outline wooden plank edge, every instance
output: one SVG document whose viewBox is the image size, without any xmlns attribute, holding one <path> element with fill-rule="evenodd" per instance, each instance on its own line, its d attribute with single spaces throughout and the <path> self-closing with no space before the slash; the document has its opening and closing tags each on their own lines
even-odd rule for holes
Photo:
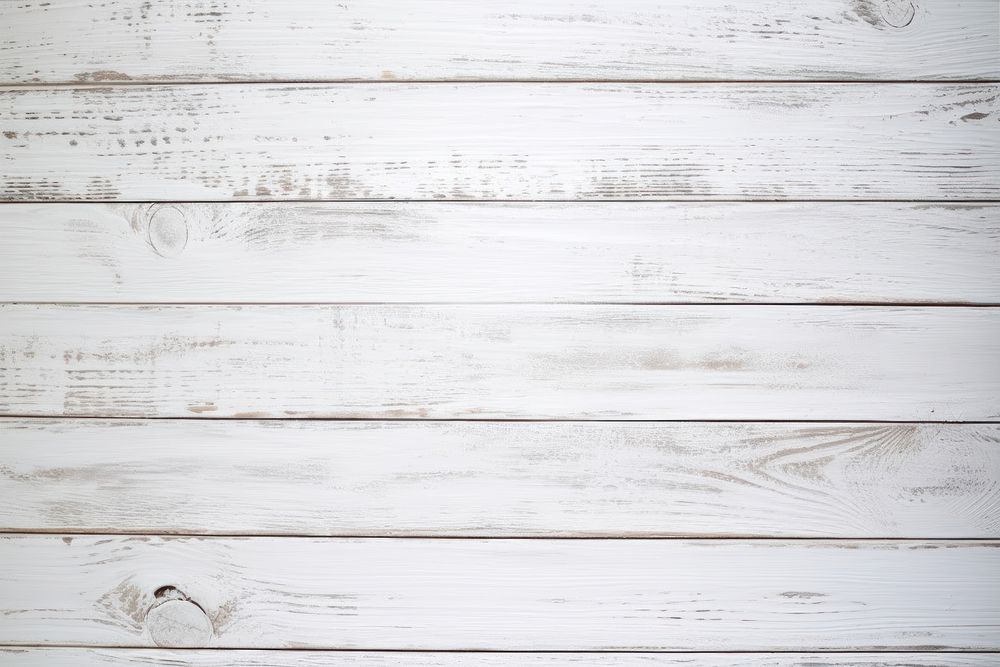
<svg viewBox="0 0 1000 667">
<path fill-rule="evenodd" d="M 939 651 L 907 652 L 898 651 L 744 652 L 600 652 L 584 651 L 562 652 L 402 651 L 354 651 L 314 649 L 137 649 L 133 648 L 11 645 L 0 649 L 0 665 L 16 665 L 20 667 L 114 667 L 120 665 L 167 665 L 177 667 L 361 667 L 388 665 L 403 667 L 451 667 L 470 664 L 492 666 L 536 665 L 540 667 L 553 667 L 565 665 L 595 665 L 619 667 L 649 667 L 683 665 L 689 667 L 981 667 L 995 664 L 998 653 L 978 651 Z"/>
</svg>

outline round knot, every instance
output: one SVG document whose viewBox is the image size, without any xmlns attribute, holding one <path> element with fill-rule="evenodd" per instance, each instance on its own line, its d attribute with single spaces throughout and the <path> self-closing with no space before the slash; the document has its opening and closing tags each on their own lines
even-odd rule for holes
<svg viewBox="0 0 1000 667">
<path fill-rule="evenodd" d="M 881 18 L 888 24 L 897 28 L 902 28 L 908 26 L 914 19 L 916 10 L 912 0 L 882 0 L 880 11 Z"/>
<path fill-rule="evenodd" d="M 156 206 L 150 209 L 148 227 L 148 239 L 151 246 L 158 255 L 165 257 L 173 257 L 179 255 L 184 249 L 188 241 L 188 230 L 187 223 L 181 210 L 173 206 Z"/>
<path fill-rule="evenodd" d="M 207 646 L 214 633 L 212 623 L 203 609 L 184 594 L 173 586 L 166 586 L 156 590 L 154 603 L 146 613 L 145 622 L 153 642 L 159 647 L 170 648 L 194 648 Z"/>
</svg>

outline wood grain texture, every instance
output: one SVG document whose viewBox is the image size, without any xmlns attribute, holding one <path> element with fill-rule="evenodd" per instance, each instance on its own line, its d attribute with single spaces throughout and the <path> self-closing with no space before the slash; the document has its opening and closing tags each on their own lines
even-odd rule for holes
<svg viewBox="0 0 1000 667">
<path fill-rule="evenodd" d="M 219 648 L 285 648 L 553 650 L 996 650 L 1000 645 L 1000 542 L 939 542 L 588 540 L 520 540 L 88 537 L 8 536 L 0 540 L 0 643 L 150 647 L 149 611 L 163 604 L 164 589 L 182 596 L 208 619 L 212 631 L 204 645 Z"/>
<path fill-rule="evenodd" d="M 510 204 L 458 203 L 303 204 L 293 202 L 210 204 L 23 204 L 0 206 L 0 301 L 197 302 L 554 302 L 867 302 L 1000 303 L 1000 205 L 861 203 L 556 203 Z"/>
<path fill-rule="evenodd" d="M 576 305 L 336 306 L 91 306 L 6 304 L 0 308 L 0 411 L 7 415 L 402 418 L 729 419 L 903 420 L 990 421 L 1000 417 L 1000 310 L 991 308 L 893 308 L 818 306 L 607 306 Z"/>
<path fill-rule="evenodd" d="M 379 667 L 387 665 L 398 667 L 563 667 L 567 665 L 610 667 L 947 667 L 994 667 L 997 655 L 962 653 L 853 653 L 849 654 L 799 653 L 743 654 L 623 653 L 455 653 L 287 651 L 246 650 L 242 651 L 139 649 L 28 648 L 0 648 L 0 665 L 7 667 L 117 667 L 124 665 L 158 665 L 177 667 Z"/>
<path fill-rule="evenodd" d="M 501 2 L 428 1 L 413 5 L 385 0 L 343 3 L 308 0 L 286 3 L 251 0 L 105 1 L 53 0 L 0 3 L 0 80 L 19 83 L 152 81 L 478 79 L 959 79 L 1000 77 L 998 13 L 991 0 L 808 0 L 769 0 L 734 5 L 723 0 L 624 0 L 609 5 L 572 0 L 508 0 Z"/>
<path fill-rule="evenodd" d="M 501 84 L 398 84 L 157 86 L 10 89 L 0 92 L 0 158 L 5 167 L 0 183 L 0 199 L 19 201 L 46 200 L 413 199 L 619 200 L 624 199 L 867 199 L 968 200 L 1000 199 L 1000 87 L 993 85 L 849 84 L 777 85 Z"/>
<path fill-rule="evenodd" d="M 0 530 L 42 530 L 54 532 L 312 535 L 483 536 L 698 536 L 1000 538 L 1000 425 L 829 424 L 372 422 L 69 420 L 0 420 Z"/>
</svg>

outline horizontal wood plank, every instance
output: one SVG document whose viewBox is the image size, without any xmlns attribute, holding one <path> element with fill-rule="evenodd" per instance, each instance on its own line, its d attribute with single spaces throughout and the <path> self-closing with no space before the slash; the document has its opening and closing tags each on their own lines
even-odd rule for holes
<svg viewBox="0 0 1000 667">
<path fill-rule="evenodd" d="M 345 3 L 305 0 L 295 2 L 180 0 L 160 1 L 116 0 L 94 3 L 79 0 L 0 2 L 0 80 L 10 82 L 51 82 L 468 79 L 959 79 L 1000 77 L 999 30 L 995 4 L 989 0 L 808 0 L 769 0 L 735 5 L 724 0 L 628 0 L 600 5 L 574 0 L 507 0 L 503 3 L 438 0 L 412 5 L 385 0 Z"/>
<path fill-rule="evenodd" d="M 197 302 L 487 302 L 491 301 L 665 303 L 726 302 L 1000 303 L 1000 204 L 799 203 L 489 203 L 285 203 L 26 204 L 0 206 L 0 301 Z"/>
<path fill-rule="evenodd" d="M 493 418 L 745 420 L 901 420 L 992 421 L 1000 417 L 1000 308 L 893 308 L 821 306 L 615 306 L 576 305 L 270 306 L 105 306 L 8 304 L 0 307 L 0 410 L 4 415 L 178 417 Z"/>
<path fill-rule="evenodd" d="M 966 200 L 1000 199 L 1000 87 L 993 85 L 850 84 L 774 85 L 500 84 L 398 84 L 159 86 L 10 89 L 0 92 L 0 199 L 15 201 L 52 200 L 112 200 L 145 201 L 260 199 L 456 199 L 614 200 L 631 199 L 865 199 Z"/>
<path fill-rule="evenodd" d="M 989 667 L 995 666 L 996 655 L 967 653 L 860 653 L 840 654 L 818 653 L 711 654 L 683 653 L 526 653 L 340 652 L 299 650 L 293 651 L 244 650 L 240 651 L 147 649 L 23 648 L 0 648 L 0 665 L 7 667 L 116 667 L 124 665 L 160 665 L 172 667 L 359 667 L 468 667 L 473 665 L 487 667 L 563 667 L 567 666 L 630 667 Z"/>
<path fill-rule="evenodd" d="M 697 536 L 998 538 L 1000 529 L 1000 425 L 879 424 L 555 423 L 91 420 L 0 419 L 0 530 L 19 531 L 288 535 L 507 536 Z"/>
<path fill-rule="evenodd" d="M 6 536 L 0 542 L 0 643 L 241 648 L 452 649 L 517 650 L 997 650 L 1000 645 L 1000 542 L 938 542 L 587 540 L 517 540 L 108 537 Z"/>
</svg>

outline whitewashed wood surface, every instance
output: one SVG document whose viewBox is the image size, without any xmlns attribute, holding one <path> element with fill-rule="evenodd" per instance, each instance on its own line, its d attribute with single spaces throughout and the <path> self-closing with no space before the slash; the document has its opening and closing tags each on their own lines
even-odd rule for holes
<svg viewBox="0 0 1000 667">
<path fill-rule="evenodd" d="M 75 416 L 425 418 L 944 420 L 985 421 L 1000 419 L 1000 310 L 984 308 L 793 306 L 418 305 L 288 306 L 6 305 L 0 306 L 0 413 L 7 415 Z"/>
<path fill-rule="evenodd" d="M 1000 462 L 1000 374 L 1000 6 L 996 0 L 657 0 L 359 1 L 179 0 L 0 0 L 0 667 L 154 665 L 187 667 L 680 665 L 736 667 L 980 667 L 1000 660 Z"/>
<path fill-rule="evenodd" d="M 152 645 L 263 648 L 567 650 L 1000 650 L 1000 542 L 838 541 L 519 540 L 85 537 L 20 535 L 0 538 L 0 643 L 135 647 Z"/>
<path fill-rule="evenodd" d="M 0 93 L 0 199 L 16 201 L 48 200 L 415 199 L 833 199 L 1000 200 L 1000 88 L 996 85 L 869 84 L 699 85 L 470 83 L 466 84 L 214 85 L 6 89 Z"/>
<path fill-rule="evenodd" d="M 356 652 L 315 651 L 303 650 L 267 651 L 254 650 L 226 651 L 210 650 L 39 648 L 0 649 L 0 665 L 7 667 L 116 667 L 123 665 L 167 665 L 174 667 L 379 667 L 386 665 L 404 667 L 520 667 L 561 667 L 565 666 L 636 667 L 993 667 L 998 656 L 991 654 L 933 652 L 929 653 L 782 653 L 760 654 L 688 653 L 571 653 Z"/>
<path fill-rule="evenodd" d="M 766 0 L 736 4 L 723 0 L 622 0 L 608 4 L 577 0 L 425 1 L 416 4 L 389 0 L 338 3 L 315 0 L 272 2 L 267 0 L 167 1 L 113 0 L 97 3 L 74 0 L 0 2 L 0 82 L 75 82 L 285 80 L 506 79 L 1000 79 L 1000 20 L 993 0 Z"/>
<path fill-rule="evenodd" d="M 1000 303 L 1000 205 L 988 204 L 831 203 L 827 202 L 679 203 L 650 202 L 497 204 L 493 203 L 288 203 L 208 204 L 23 204 L 0 206 L 0 301 L 122 302 L 519 302 L 744 303 L 781 302 Z"/>
<path fill-rule="evenodd" d="M 490 536 L 730 536 L 962 538 L 1000 538 L 1000 425 L 910 424 L 550 423 L 253 421 L 0 419 L 0 531 L 19 531 L 307 535 Z"/>
</svg>

